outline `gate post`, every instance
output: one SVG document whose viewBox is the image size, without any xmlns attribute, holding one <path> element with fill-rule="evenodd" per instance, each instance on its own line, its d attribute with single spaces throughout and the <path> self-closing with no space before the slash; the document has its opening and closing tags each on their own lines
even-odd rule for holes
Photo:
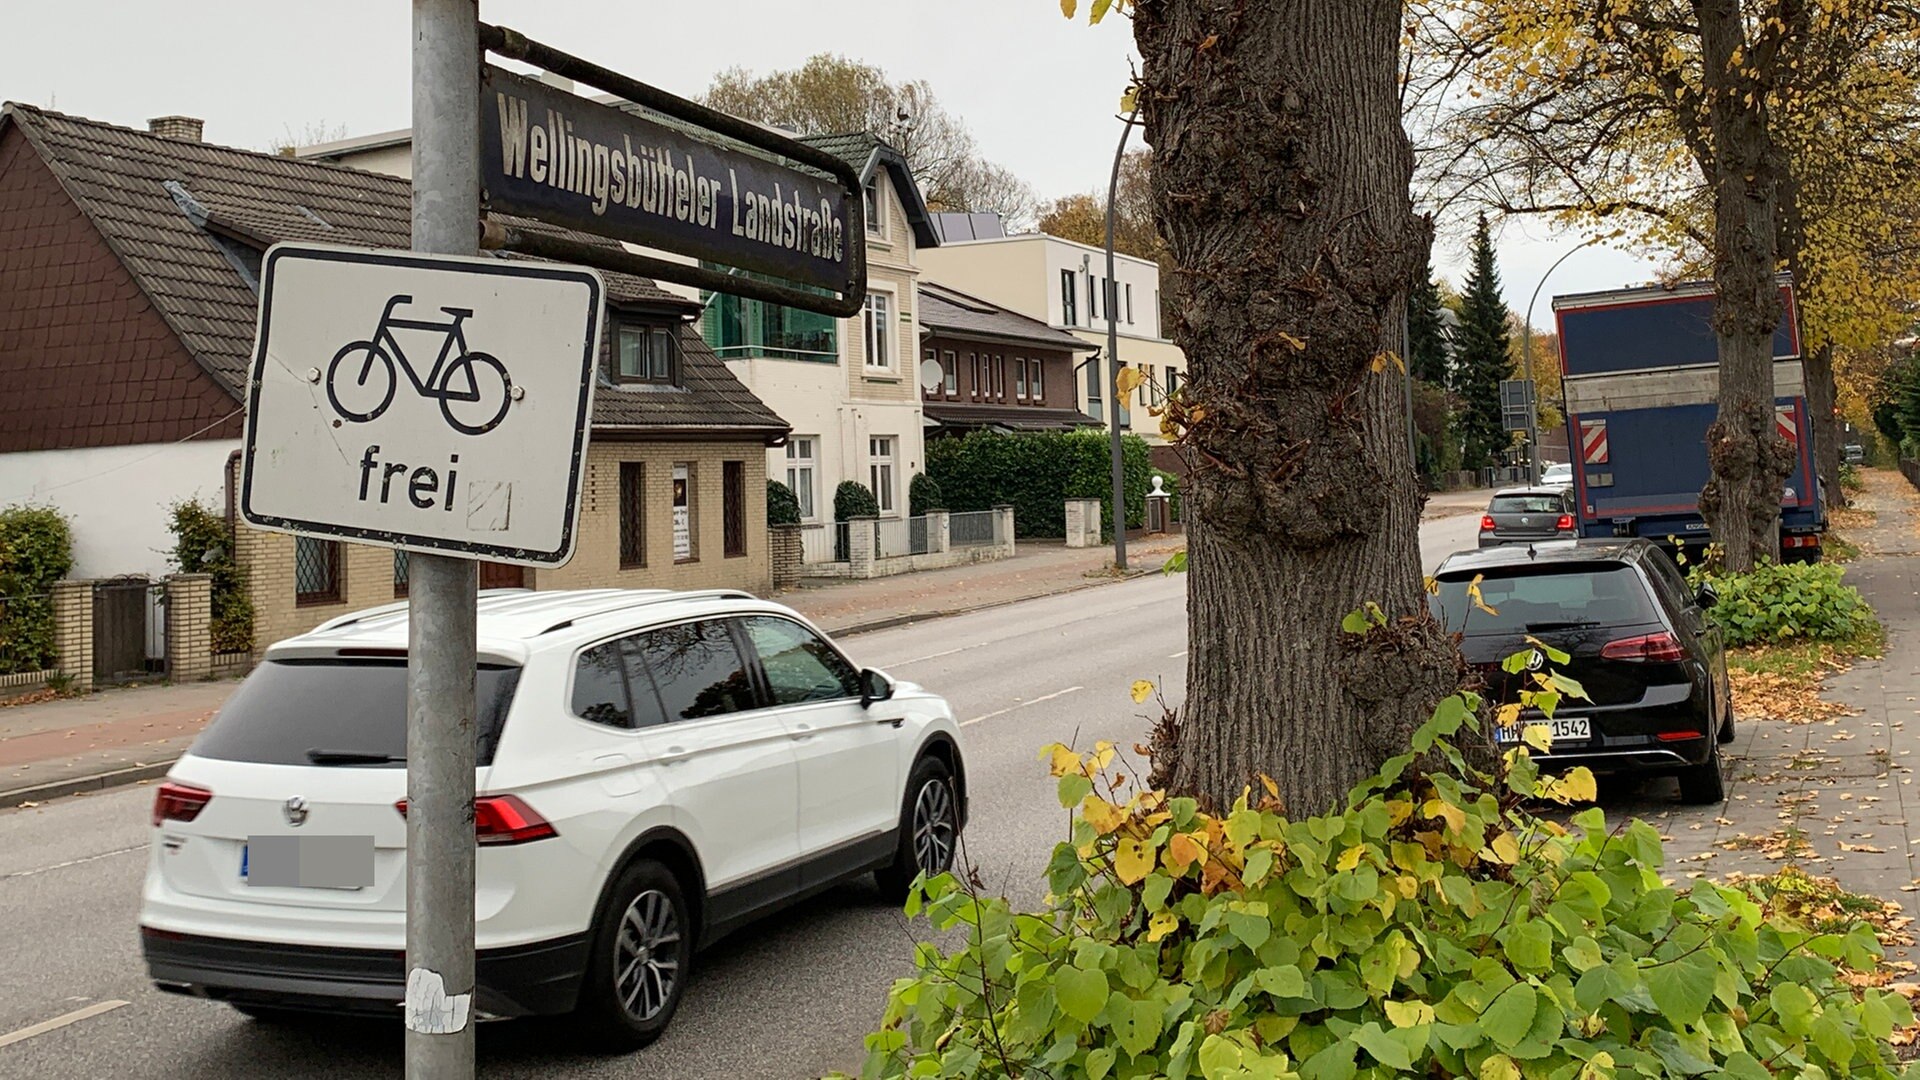
<svg viewBox="0 0 1920 1080">
<path fill-rule="evenodd" d="M 166 656 L 168 678 L 175 682 L 199 681 L 210 677 L 212 668 L 211 624 L 211 575 L 194 573 L 172 575 L 165 580 Z"/>
<path fill-rule="evenodd" d="M 68 681 L 68 688 L 76 692 L 89 692 L 93 687 L 93 604 L 94 582 L 69 579 L 56 582 L 50 590 L 54 624 L 55 672 Z"/>
</svg>

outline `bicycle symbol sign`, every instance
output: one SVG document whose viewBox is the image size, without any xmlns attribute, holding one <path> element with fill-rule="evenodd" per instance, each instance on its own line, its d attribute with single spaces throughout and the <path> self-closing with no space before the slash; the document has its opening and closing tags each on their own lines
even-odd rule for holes
<svg viewBox="0 0 1920 1080">
<path fill-rule="evenodd" d="M 436 400 L 448 425 L 462 434 L 479 435 L 492 430 L 505 418 L 515 392 L 505 365 L 493 355 L 468 349 L 463 326 L 473 314 L 472 308 L 445 306 L 439 309 L 452 320 L 448 323 L 396 318 L 395 309 L 413 303 L 411 295 L 396 294 L 387 299 L 372 337 L 344 344 L 331 360 L 325 376 L 327 396 L 336 414 L 351 422 L 370 422 L 381 416 L 393 402 L 398 385 L 397 367 L 420 396 Z M 398 329 L 444 333 L 438 356 L 425 376 L 420 375 L 392 331 Z"/>
<path fill-rule="evenodd" d="M 285 244 L 270 249 L 262 265 L 260 321 L 249 386 L 240 509 L 248 523 L 266 529 L 537 566 L 556 566 L 570 558 L 575 536 L 604 306 L 602 282 L 591 270 L 553 264 Z"/>
</svg>

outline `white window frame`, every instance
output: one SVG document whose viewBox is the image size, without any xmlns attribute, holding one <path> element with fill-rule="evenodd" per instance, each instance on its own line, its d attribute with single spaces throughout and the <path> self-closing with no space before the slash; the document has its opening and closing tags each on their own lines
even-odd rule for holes
<svg viewBox="0 0 1920 1080">
<path fill-rule="evenodd" d="M 1016 401 L 1023 402 L 1028 399 L 1027 386 L 1027 369 L 1028 363 L 1025 357 L 1015 356 L 1015 393 Z"/>
<path fill-rule="evenodd" d="M 887 210 L 885 192 L 880 171 L 876 170 L 863 186 L 863 208 L 867 216 L 866 229 L 868 235 L 883 241 L 887 239 Z"/>
<path fill-rule="evenodd" d="M 795 494 L 800 506 L 802 521 L 809 522 L 818 520 L 818 435 L 789 436 L 786 448 L 786 484 Z"/>
<path fill-rule="evenodd" d="M 891 359 L 899 344 L 892 336 L 898 309 L 897 295 L 891 290 L 870 286 L 862 311 L 862 332 L 863 365 L 867 371 L 895 374 L 897 370 Z M 884 320 L 884 329 L 876 333 L 875 304 L 877 300 L 887 308 Z M 876 343 L 881 346 L 889 362 L 876 364 L 874 360 Z"/>
<path fill-rule="evenodd" d="M 898 449 L 897 437 L 889 435 L 869 436 L 869 472 L 870 484 L 881 515 L 892 514 L 895 509 L 895 460 Z"/>
<path fill-rule="evenodd" d="M 1044 388 L 1044 382 L 1042 373 L 1044 362 L 1037 357 L 1029 360 L 1028 389 L 1028 400 L 1037 404 L 1043 404 L 1045 399 Z"/>
<path fill-rule="evenodd" d="M 1061 310 L 1064 326 L 1078 326 L 1078 276 L 1071 268 L 1060 268 L 1062 297 Z"/>
</svg>

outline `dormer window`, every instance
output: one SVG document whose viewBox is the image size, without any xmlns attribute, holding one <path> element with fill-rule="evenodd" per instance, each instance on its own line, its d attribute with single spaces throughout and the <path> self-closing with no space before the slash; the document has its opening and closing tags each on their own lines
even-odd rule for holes
<svg viewBox="0 0 1920 1080">
<path fill-rule="evenodd" d="M 864 183 L 864 209 L 866 230 L 870 235 L 879 236 L 884 235 L 883 203 L 880 192 L 879 176 L 878 171 Z"/>
<path fill-rule="evenodd" d="M 681 355 L 676 327 L 636 320 L 621 320 L 616 322 L 612 376 L 615 383 L 681 386 Z"/>
</svg>

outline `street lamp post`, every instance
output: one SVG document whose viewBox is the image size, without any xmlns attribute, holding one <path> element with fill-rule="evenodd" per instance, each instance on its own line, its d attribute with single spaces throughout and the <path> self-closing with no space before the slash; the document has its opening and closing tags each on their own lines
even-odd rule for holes
<svg viewBox="0 0 1920 1080">
<path fill-rule="evenodd" d="M 1106 281 L 1103 299 L 1108 325 L 1107 353 L 1113 404 L 1109 418 L 1115 568 L 1119 570 L 1127 569 L 1125 526 L 1125 502 L 1122 435 L 1119 426 L 1121 388 L 1119 384 L 1120 365 L 1117 324 L 1113 309 L 1113 300 L 1118 291 L 1115 282 L 1115 231 L 1118 176 L 1129 136 L 1137 121 L 1138 103 L 1126 116 L 1112 167 L 1105 225 L 1105 253 Z"/>
<path fill-rule="evenodd" d="M 1563 253 L 1541 277 L 1530 299 L 1522 329 L 1523 338 L 1522 359 L 1526 369 L 1525 376 L 1531 381 L 1531 316 L 1539 294 L 1551 274 L 1572 255 L 1582 249 L 1598 242 L 1600 238 L 1596 237 L 1587 240 Z M 1529 468 L 1530 484 L 1538 485 L 1540 481 L 1539 441 L 1537 418 L 1534 423 L 1535 443 L 1529 453 Z M 1530 406 L 1537 416 L 1537 403 Z"/>
</svg>

